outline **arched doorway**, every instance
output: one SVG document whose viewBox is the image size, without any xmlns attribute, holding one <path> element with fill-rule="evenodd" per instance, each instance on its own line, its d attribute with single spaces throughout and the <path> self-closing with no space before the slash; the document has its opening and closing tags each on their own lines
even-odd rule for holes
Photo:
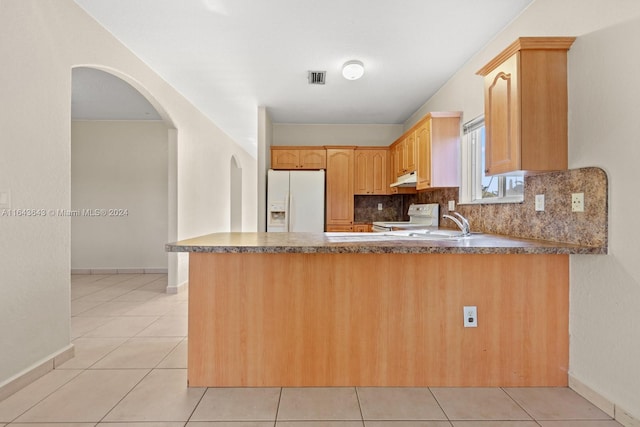
<svg viewBox="0 0 640 427">
<path fill-rule="evenodd" d="M 169 271 L 169 290 L 179 282 L 177 275 L 177 262 L 164 252 L 164 243 L 177 240 L 177 181 L 175 164 L 177 156 L 177 132 L 167 114 L 141 85 L 129 77 L 114 70 L 98 66 L 77 66 L 72 71 L 72 209 L 96 208 L 105 209 L 121 209 L 122 216 L 107 218 L 72 218 L 72 269 L 106 269 Z M 124 233 L 135 242 L 132 248 L 135 257 L 117 251 L 117 236 Z M 100 251 L 92 251 L 101 261 L 86 256 L 92 239 L 100 241 Z"/>
</svg>

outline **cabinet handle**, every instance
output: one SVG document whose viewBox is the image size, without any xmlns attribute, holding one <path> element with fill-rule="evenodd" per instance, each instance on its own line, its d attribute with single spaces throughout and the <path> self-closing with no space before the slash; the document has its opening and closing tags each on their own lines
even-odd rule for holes
<svg viewBox="0 0 640 427">
<path fill-rule="evenodd" d="M 485 173 L 489 173 L 489 169 L 485 169 L 484 173 L 485 171 Z"/>
</svg>

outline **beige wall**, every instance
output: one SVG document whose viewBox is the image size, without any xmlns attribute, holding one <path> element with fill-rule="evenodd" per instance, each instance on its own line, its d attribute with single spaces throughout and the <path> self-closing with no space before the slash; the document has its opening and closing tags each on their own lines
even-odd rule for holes
<svg viewBox="0 0 640 427">
<path fill-rule="evenodd" d="M 149 99 L 170 127 L 175 127 L 175 140 L 170 140 L 170 177 L 177 202 L 174 212 L 176 226 L 169 226 L 178 239 L 229 229 L 230 159 L 235 154 L 243 169 L 243 230 L 256 230 L 257 171 L 256 160 L 85 13 L 71 0 L 0 0 L 0 82 L 0 130 L 0 188 L 12 190 L 12 208 L 51 209 L 71 209 L 70 110 L 71 88 L 71 69 L 75 66 L 92 66 L 112 73 L 124 79 Z M 69 218 L 47 216 L 43 217 L 0 217 L 0 287 L 3 293 L 0 299 L 0 336 L 3 344 L 0 353 L 0 386 L 67 347 L 70 341 L 70 280 L 71 226 Z M 177 261 L 176 281 L 186 281 L 186 263 L 184 257 Z"/>
<path fill-rule="evenodd" d="M 168 238 L 168 133 L 164 123 L 157 121 L 73 121 L 71 129 L 71 208 L 81 212 L 85 209 L 126 209 L 125 215 L 116 212 L 114 216 L 92 216 L 80 215 L 71 218 L 71 269 L 167 269 L 167 253 L 163 250 Z"/>
<path fill-rule="evenodd" d="M 273 123 L 273 145 L 297 145 L 302 146 L 325 145 L 357 145 L 388 146 L 403 133 L 403 125 L 385 124 L 345 124 L 289 124 Z"/>
<path fill-rule="evenodd" d="M 609 256 L 571 256 L 570 375 L 617 406 L 618 416 L 626 410 L 636 419 L 640 419 L 640 352 L 638 305 L 640 298 L 639 229 L 633 226 L 640 204 L 633 194 L 637 194 L 637 164 L 640 157 L 640 145 L 637 140 L 640 133 L 640 58 L 636 53 L 640 47 L 640 2 L 631 0 L 536 0 L 529 8 L 461 69 L 404 126 L 408 128 L 427 111 L 463 110 L 465 122 L 483 113 L 483 98 L 482 79 L 474 73 L 518 36 L 563 35 L 579 37 L 569 52 L 569 135 L 570 167 L 597 166 L 605 169 L 609 177 Z"/>
</svg>

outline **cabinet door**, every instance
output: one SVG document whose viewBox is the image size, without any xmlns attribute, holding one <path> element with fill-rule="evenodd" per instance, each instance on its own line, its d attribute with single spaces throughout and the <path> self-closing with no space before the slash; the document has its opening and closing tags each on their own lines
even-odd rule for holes
<svg viewBox="0 0 640 427">
<path fill-rule="evenodd" d="M 371 224 L 358 224 L 353 226 L 353 231 L 356 232 L 371 232 Z"/>
<path fill-rule="evenodd" d="M 354 197 L 354 149 L 327 149 L 327 176 L 326 180 L 327 196 L 326 208 L 327 210 L 327 226 L 332 225 L 353 225 Z"/>
<path fill-rule="evenodd" d="M 299 163 L 299 150 L 293 149 L 272 149 L 271 154 L 271 169 L 296 169 Z"/>
<path fill-rule="evenodd" d="M 429 188 L 431 184 L 431 120 L 426 120 L 417 128 L 416 133 L 417 157 L 416 162 L 417 180 L 416 189 L 419 190 Z"/>
<path fill-rule="evenodd" d="M 303 149 L 299 151 L 299 162 L 298 169 L 326 169 L 326 150 L 322 149 Z"/>
<path fill-rule="evenodd" d="M 416 149 L 416 141 L 415 132 L 411 132 L 405 140 L 405 173 L 412 172 L 416 170 L 416 154 L 417 156 Z"/>
<path fill-rule="evenodd" d="M 360 195 L 364 195 L 369 194 L 370 189 L 368 186 L 368 174 L 369 170 L 368 166 L 369 158 L 369 150 L 355 150 L 354 163 L 354 194 Z"/>
<path fill-rule="evenodd" d="M 372 150 L 369 163 L 370 167 L 371 181 L 371 194 L 380 195 L 387 194 L 388 190 L 387 177 L 387 169 L 388 159 L 386 150 Z"/>
<path fill-rule="evenodd" d="M 397 170 L 397 149 L 393 146 L 387 151 L 388 159 L 388 174 L 386 186 L 386 194 L 397 194 L 398 192 L 396 187 L 389 187 L 396 179 L 398 175 Z"/>
<path fill-rule="evenodd" d="M 485 142 L 485 174 L 494 175 L 521 169 L 520 158 L 520 104 L 518 87 L 519 83 L 518 69 L 519 53 L 516 53 L 485 77 L 485 127 L 486 131 Z"/>
<path fill-rule="evenodd" d="M 450 187 L 460 187 L 460 117 L 435 117 L 430 119 L 430 182 L 429 186 L 433 188 Z"/>
<path fill-rule="evenodd" d="M 326 227 L 326 231 L 329 232 L 353 232 L 355 228 L 351 225 L 327 225 Z"/>
<path fill-rule="evenodd" d="M 355 155 L 354 194 L 363 195 L 373 195 L 388 194 L 387 169 L 388 159 L 387 154 L 387 150 L 375 149 L 366 150 L 362 149 L 356 149 Z"/>
<path fill-rule="evenodd" d="M 408 166 L 407 143 L 407 138 L 404 138 L 401 142 L 398 147 L 399 151 L 399 171 L 398 169 L 399 176 L 408 173 Z"/>
</svg>

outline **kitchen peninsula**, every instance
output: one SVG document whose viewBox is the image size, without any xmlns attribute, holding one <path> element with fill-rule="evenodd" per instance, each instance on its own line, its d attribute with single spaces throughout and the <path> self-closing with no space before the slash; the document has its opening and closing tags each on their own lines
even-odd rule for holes
<svg viewBox="0 0 640 427">
<path fill-rule="evenodd" d="M 402 238 L 371 233 L 219 233 L 166 245 L 169 252 L 189 252 L 189 335 L 188 382 L 192 386 L 567 386 L 568 359 L 569 254 L 606 253 L 606 249 L 490 235 L 474 235 L 466 239 L 433 240 Z M 478 307 L 478 328 L 463 328 L 463 309 L 467 304 Z"/>
</svg>

